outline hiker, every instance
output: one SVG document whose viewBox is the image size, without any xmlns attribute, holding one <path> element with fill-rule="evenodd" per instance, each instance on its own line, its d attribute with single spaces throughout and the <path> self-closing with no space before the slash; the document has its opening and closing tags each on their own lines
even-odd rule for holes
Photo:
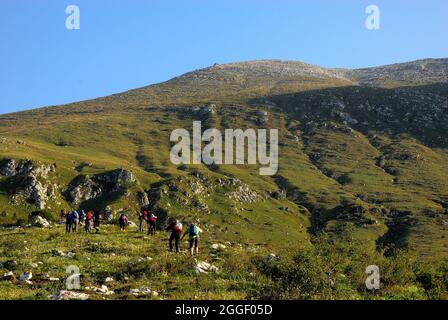
<svg viewBox="0 0 448 320">
<path fill-rule="evenodd" d="M 193 256 L 194 254 L 198 255 L 199 253 L 199 234 L 204 231 L 201 230 L 196 224 L 193 223 L 192 222 L 186 230 L 181 239 L 182 240 L 188 233 L 189 237 L 189 243 L 190 255 Z"/>
<path fill-rule="evenodd" d="M 147 223 L 148 221 L 148 235 L 155 235 L 156 229 L 157 216 L 153 213 L 151 213 L 148 218 Z"/>
<path fill-rule="evenodd" d="M 70 215 L 70 222 L 72 230 L 72 232 L 76 233 L 77 231 L 78 226 L 79 222 L 80 216 L 78 212 L 79 211 L 74 210 Z"/>
<path fill-rule="evenodd" d="M 93 216 L 94 216 L 92 211 L 88 211 L 86 215 L 85 224 L 85 231 L 89 233 L 91 232 L 92 228 L 93 220 Z"/>
<path fill-rule="evenodd" d="M 139 213 L 139 232 L 143 232 L 144 230 L 144 225 L 145 221 L 147 221 L 148 216 L 148 212 L 142 208 Z"/>
<path fill-rule="evenodd" d="M 173 250 L 173 241 L 176 249 L 176 252 L 179 253 L 179 242 L 182 232 L 182 224 L 179 220 L 175 219 L 172 219 L 165 228 L 166 231 L 171 231 L 171 234 L 169 240 L 169 246 L 171 253 Z"/>
<path fill-rule="evenodd" d="M 128 216 L 124 213 L 122 213 L 119 218 L 119 222 L 120 230 L 123 231 L 124 231 L 127 226 L 129 221 Z"/>
<path fill-rule="evenodd" d="M 63 209 L 63 214 L 64 214 L 63 218 L 65 218 L 66 228 L 66 233 L 69 233 L 71 230 L 71 220 L 70 220 L 71 218 L 69 212 Z M 62 216 L 62 211 L 61 214 Z"/>
<path fill-rule="evenodd" d="M 79 223 L 80 225 L 84 225 L 86 217 L 86 214 L 84 210 L 80 210 L 79 215 Z"/>
<path fill-rule="evenodd" d="M 94 227 L 96 230 L 96 232 L 99 232 L 100 224 L 100 212 L 95 210 L 93 216 L 93 221 Z"/>
</svg>

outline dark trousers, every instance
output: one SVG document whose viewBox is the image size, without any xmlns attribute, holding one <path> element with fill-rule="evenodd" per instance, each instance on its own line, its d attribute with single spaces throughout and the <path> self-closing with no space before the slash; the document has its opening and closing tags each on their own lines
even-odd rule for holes
<svg viewBox="0 0 448 320">
<path fill-rule="evenodd" d="M 173 241 L 176 249 L 176 252 L 179 252 L 179 245 L 180 237 L 180 233 L 174 232 L 172 232 L 169 239 L 169 243 L 170 251 L 173 251 Z"/>
<path fill-rule="evenodd" d="M 66 218 L 66 232 L 70 233 L 69 232 L 71 231 L 71 222 L 69 218 Z"/>
<path fill-rule="evenodd" d="M 148 234 L 154 235 L 155 234 L 156 226 L 156 221 L 154 221 L 148 220 Z"/>
</svg>

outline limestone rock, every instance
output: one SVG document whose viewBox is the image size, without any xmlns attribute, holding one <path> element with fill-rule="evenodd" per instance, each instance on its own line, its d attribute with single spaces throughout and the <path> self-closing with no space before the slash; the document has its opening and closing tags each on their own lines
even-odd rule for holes
<svg viewBox="0 0 448 320">
<path fill-rule="evenodd" d="M 49 299 L 56 300 L 87 300 L 91 297 L 88 294 L 79 292 L 64 290 L 62 290 L 58 293 L 49 297 L 51 298 Z"/>
</svg>

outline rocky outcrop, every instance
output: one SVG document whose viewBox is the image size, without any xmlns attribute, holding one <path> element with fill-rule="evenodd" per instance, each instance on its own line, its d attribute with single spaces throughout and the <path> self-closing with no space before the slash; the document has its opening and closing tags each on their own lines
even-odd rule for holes
<svg viewBox="0 0 448 320">
<path fill-rule="evenodd" d="M 0 174 L 6 177 L 10 177 L 16 174 L 16 169 L 17 165 L 15 161 L 16 160 L 8 159 L 10 160 L 5 160 L 0 163 Z"/>
<path fill-rule="evenodd" d="M 138 192 L 137 196 L 138 202 L 140 207 L 146 207 L 150 204 L 148 196 L 146 192 Z"/>
<path fill-rule="evenodd" d="M 23 200 L 35 205 L 41 210 L 46 208 L 48 198 L 54 196 L 56 186 L 47 181 L 48 175 L 56 171 L 56 165 L 49 165 L 31 161 L 32 160 L 25 160 L 17 161 L 13 159 L 5 159 L 0 164 L 0 174 L 8 178 L 7 183 L 13 187 L 11 189 L 13 194 L 12 199 L 15 204 Z"/>
<path fill-rule="evenodd" d="M 86 201 L 98 198 L 102 196 L 103 192 L 102 188 L 91 179 L 87 178 L 86 179 L 75 184 L 74 185 L 70 185 L 68 191 L 69 199 L 73 204 L 78 204 L 82 201 Z"/>
<path fill-rule="evenodd" d="M 112 171 L 96 175 L 92 177 L 82 176 L 77 177 L 69 186 L 67 192 L 67 197 L 69 201 L 75 204 L 79 204 L 81 202 L 99 198 L 106 194 L 120 193 L 126 191 L 130 184 L 138 182 L 132 172 L 121 168 Z M 141 200 L 145 202 L 145 199 Z"/>
<path fill-rule="evenodd" d="M 245 185 L 246 184 L 242 184 L 237 187 L 235 191 L 229 192 L 226 194 L 228 198 L 240 203 L 252 203 L 262 198 L 261 197 L 257 192 L 256 192 L 250 189 L 249 186 Z"/>
<path fill-rule="evenodd" d="M 137 182 L 137 180 L 133 174 L 133 173 L 129 171 L 122 168 L 120 168 L 110 172 L 98 175 L 96 178 L 97 182 L 104 186 L 105 189 L 109 192 L 115 193 L 116 192 L 120 192 L 126 189 L 128 185 Z"/>
</svg>

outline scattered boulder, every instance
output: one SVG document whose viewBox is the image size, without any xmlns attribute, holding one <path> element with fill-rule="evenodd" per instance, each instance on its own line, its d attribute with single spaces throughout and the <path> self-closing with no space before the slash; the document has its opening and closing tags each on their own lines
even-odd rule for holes
<svg viewBox="0 0 448 320">
<path fill-rule="evenodd" d="M 148 262 L 154 260 L 150 257 L 142 257 L 138 259 L 138 262 Z"/>
<path fill-rule="evenodd" d="M 108 278 L 105 278 L 104 282 L 107 283 L 116 281 L 111 277 L 106 277 Z"/>
<path fill-rule="evenodd" d="M 8 272 L 3 274 L 2 278 L 0 279 L 3 281 L 15 281 L 16 279 L 16 278 L 13 272 L 11 271 Z"/>
<path fill-rule="evenodd" d="M 32 272 L 25 272 L 20 275 L 19 280 L 23 282 L 28 282 L 32 279 L 33 275 Z"/>
<path fill-rule="evenodd" d="M 86 287 L 86 290 L 90 290 L 98 294 L 103 295 L 110 295 L 114 294 L 114 291 L 109 289 L 106 285 L 102 285 L 101 287 Z"/>
<path fill-rule="evenodd" d="M 225 250 L 226 248 L 226 246 L 222 244 L 216 243 L 214 244 L 212 244 L 211 247 L 212 250 L 215 251 Z"/>
<path fill-rule="evenodd" d="M 49 297 L 51 298 L 49 299 L 56 300 L 87 300 L 91 297 L 88 294 L 79 292 L 64 290 L 62 290 L 58 293 Z"/>
<path fill-rule="evenodd" d="M 210 272 L 218 272 L 219 270 L 217 267 L 209 263 L 202 261 L 201 261 L 197 263 L 195 267 L 195 271 L 197 274 L 202 273 L 206 274 Z"/>
<path fill-rule="evenodd" d="M 138 289 L 132 289 L 129 291 L 129 295 L 138 296 L 147 296 L 156 297 L 159 295 L 158 292 L 145 287 L 142 287 Z"/>
<path fill-rule="evenodd" d="M 51 227 L 50 223 L 44 218 L 40 217 L 42 216 L 37 215 L 32 218 L 31 224 L 36 227 L 44 228 L 48 228 Z"/>
<path fill-rule="evenodd" d="M 53 256 L 69 258 L 74 258 L 76 254 L 73 252 L 66 252 L 66 253 L 60 250 L 54 249 L 52 252 Z"/>
</svg>

